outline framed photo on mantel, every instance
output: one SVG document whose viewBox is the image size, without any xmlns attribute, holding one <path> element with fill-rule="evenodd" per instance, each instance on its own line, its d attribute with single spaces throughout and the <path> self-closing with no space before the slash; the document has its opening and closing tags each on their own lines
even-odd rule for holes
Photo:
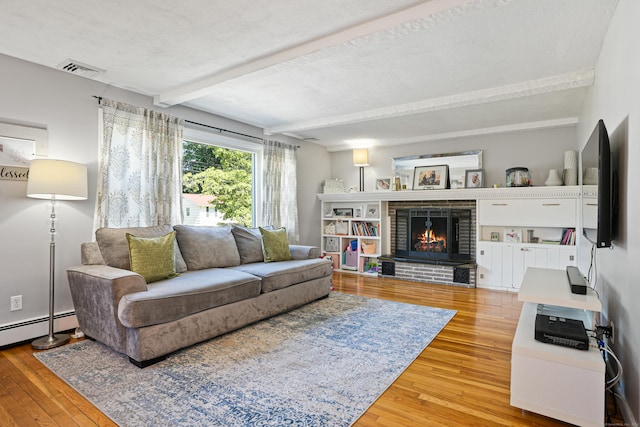
<svg viewBox="0 0 640 427">
<path fill-rule="evenodd" d="M 413 190 L 420 190 L 443 189 L 448 188 L 448 165 L 437 165 L 435 166 L 421 166 L 415 167 L 414 173 Z"/>
</svg>

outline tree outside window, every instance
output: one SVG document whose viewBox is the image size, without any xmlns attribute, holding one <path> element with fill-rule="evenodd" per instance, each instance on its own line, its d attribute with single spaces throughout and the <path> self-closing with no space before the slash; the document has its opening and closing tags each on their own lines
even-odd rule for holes
<svg viewBox="0 0 640 427">
<path fill-rule="evenodd" d="M 183 142 L 183 193 L 207 195 L 212 196 L 209 202 L 213 210 L 222 215 L 221 223 L 232 223 L 250 227 L 252 223 L 252 181 L 253 153 L 188 141 Z"/>
</svg>

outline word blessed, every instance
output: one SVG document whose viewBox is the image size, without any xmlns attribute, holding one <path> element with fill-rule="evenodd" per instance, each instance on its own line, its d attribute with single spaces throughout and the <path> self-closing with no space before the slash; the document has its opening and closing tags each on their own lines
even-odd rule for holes
<svg viewBox="0 0 640 427">
<path fill-rule="evenodd" d="M 21 167 L 14 167 L 0 166 L 0 179 L 7 180 L 28 180 L 29 169 Z"/>
</svg>

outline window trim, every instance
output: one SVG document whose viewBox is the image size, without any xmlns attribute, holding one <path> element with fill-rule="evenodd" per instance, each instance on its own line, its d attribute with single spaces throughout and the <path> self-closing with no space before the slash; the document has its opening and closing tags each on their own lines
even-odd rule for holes
<svg viewBox="0 0 640 427">
<path fill-rule="evenodd" d="M 212 130 L 201 130 L 185 126 L 183 130 L 183 140 L 226 148 L 241 151 L 252 153 L 252 189 L 252 226 L 256 226 L 262 216 L 262 184 L 263 168 L 262 155 L 264 147 L 261 143 L 251 142 L 243 139 L 230 137 L 219 134 Z"/>
</svg>

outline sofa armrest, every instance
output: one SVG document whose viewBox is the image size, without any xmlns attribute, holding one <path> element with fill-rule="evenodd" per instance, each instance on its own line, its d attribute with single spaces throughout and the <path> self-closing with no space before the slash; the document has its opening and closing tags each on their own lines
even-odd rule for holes
<svg viewBox="0 0 640 427">
<path fill-rule="evenodd" d="M 123 295 L 147 290 L 147 284 L 142 276 L 133 272 L 104 265 L 83 265 L 69 268 L 67 274 L 74 307 L 80 327 L 86 335 L 112 347 L 117 350 L 124 353 L 126 349 L 126 332 L 125 328 L 118 319 L 118 304 Z"/>
<path fill-rule="evenodd" d="M 320 248 L 315 246 L 297 245 L 290 245 L 290 251 L 292 256 L 294 260 L 304 259 L 319 258 L 321 254 Z"/>
</svg>

